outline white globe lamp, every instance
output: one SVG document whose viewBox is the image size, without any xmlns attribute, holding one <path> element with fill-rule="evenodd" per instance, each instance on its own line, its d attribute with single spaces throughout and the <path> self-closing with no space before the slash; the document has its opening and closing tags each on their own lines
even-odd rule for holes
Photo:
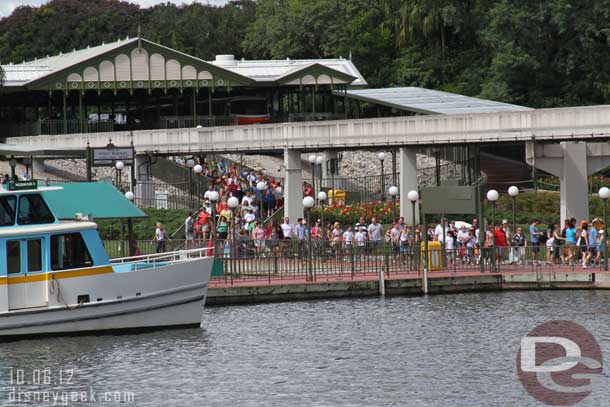
<svg viewBox="0 0 610 407">
<path fill-rule="evenodd" d="M 488 201 L 493 202 L 497 201 L 499 198 L 499 194 L 497 190 L 492 189 L 487 192 L 487 197 Z"/>
<path fill-rule="evenodd" d="M 307 209 L 309 209 L 313 207 L 315 203 L 313 197 L 307 196 L 303 198 L 303 206 Z"/>
<path fill-rule="evenodd" d="M 235 209 L 238 205 L 239 207 L 239 202 L 238 198 L 234 197 L 230 197 L 227 202 L 228 205 L 230 209 Z"/>
<path fill-rule="evenodd" d="M 407 196 L 408 200 L 414 203 L 418 201 L 419 197 L 418 191 L 414 190 L 412 190 L 408 192 Z"/>
</svg>

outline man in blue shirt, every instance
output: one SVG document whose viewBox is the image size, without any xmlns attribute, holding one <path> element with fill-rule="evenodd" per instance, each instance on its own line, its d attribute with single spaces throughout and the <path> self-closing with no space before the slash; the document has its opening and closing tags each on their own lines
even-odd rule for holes
<svg viewBox="0 0 610 407">
<path fill-rule="evenodd" d="M 598 239 L 598 230 L 599 222 L 597 218 L 595 218 L 592 223 L 592 225 L 589 231 L 589 247 L 590 257 L 591 259 L 595 259 L 597 255 Z"/>
<path fill-rule="evenodd" d="M 537 259 L 537 255 L 540 250 L 540 237 L 542 233 L 538 230 L 537 226 L 540 222 L 536 218 L 529 227 L 530 239 L 531 244 L 532 248 L 532 252 L 533 264 L 538 264 Z"/>
<path fill-rule="evenodd" d="M 301 257 L 305 258 L 306 254 L 306 246 L 308 235 L 308 230 L 306 220 L 299 218 L 297 222 L 296 233 L 299 246 L 299 250 Z"/>
</svg>

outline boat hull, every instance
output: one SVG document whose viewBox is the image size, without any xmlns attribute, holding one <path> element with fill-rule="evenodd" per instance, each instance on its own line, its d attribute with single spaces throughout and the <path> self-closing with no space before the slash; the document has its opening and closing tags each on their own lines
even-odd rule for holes
<svg viewBox="0 0 610 407">
<path fill-rule="evenodd" d="M 52 280 L 49 284 L 49 306 L 10 311 L 0 314 L 0 338 L 5 337 L 110 331 L 150 329 L 177 326 L 196 326 L 201 324 L 207 289 L 213 263 L 213 258 L 201 258 L 137 271 L 119 272 L 73 278 Z M 80 298 L 84 295 L 89 296 L 89 302 L 79 304 L 73 299 Z"/>
</svg>

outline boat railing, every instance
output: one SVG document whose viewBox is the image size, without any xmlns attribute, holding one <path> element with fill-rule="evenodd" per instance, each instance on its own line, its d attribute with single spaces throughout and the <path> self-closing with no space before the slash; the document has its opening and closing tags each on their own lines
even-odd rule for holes
<svg viewBox="0 0 610 407">
<path fill-rule="evenodd" d="M 180 250 L 176 251 L 133 256 L 110 259 L 111 264 L 115 265 L 122 264 L 134 264 L 136 268 L 133 270 L 137 270 L 137 264 L 144 264 L 156 266 L 159 262 L 164 265 L 192 260 L 192 259 L 196 258 L 213 257 L 208 255 L 209 248 L 198 248 L 186 250 Z"/>
</svg>

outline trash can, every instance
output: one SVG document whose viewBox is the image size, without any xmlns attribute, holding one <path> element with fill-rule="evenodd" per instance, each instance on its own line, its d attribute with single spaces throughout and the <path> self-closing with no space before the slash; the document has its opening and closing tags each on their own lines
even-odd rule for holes
<svg viewBox="0 0 610 407">
<path fill-rule="evenodd" d="M 428 242 L 428 251 L 427 255 L 428 261 L 428 271 L 439 271 L 443 270 L 443 249 L 441 243 L 437 241 Z M 425 252 L 425 244 L 421 243 L 421 263 L 422 267 L 424 266 Z"/>
<path fill-rule="evenodd" d="M 211 275 L 211 277 L 220 277 L 224 276 L 224 265 L 222 260 L 214 260 Z"/>
<path fill-rule="evenodd" d="M 342 206 L 345 205 L 346 199 L 346 195 L 347 195 L 345 190 L 334 190 L 330 189 L 327 194 L 329 200 L 329 204 L 338 206 Z"/>
</svg>

